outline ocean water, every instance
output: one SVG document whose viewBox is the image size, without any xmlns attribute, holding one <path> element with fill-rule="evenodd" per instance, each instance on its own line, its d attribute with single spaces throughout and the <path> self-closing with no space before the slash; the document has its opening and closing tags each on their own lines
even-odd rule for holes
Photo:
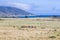
<svg viewBox="0 0 60 40">
<path fill-rule="evenodd" d="M 60 15 L 38 15 L 36 16 L 19 16 L 19 18 L 43 18 L 54 17 L 60 17 Z"/>
</svg>

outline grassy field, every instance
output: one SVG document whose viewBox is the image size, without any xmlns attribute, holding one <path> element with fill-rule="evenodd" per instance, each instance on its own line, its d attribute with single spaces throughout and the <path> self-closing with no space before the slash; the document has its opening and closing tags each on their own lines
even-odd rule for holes
<svg viewBox="0 0 60 40">
<path fill-rule="evenodd" d="M 60 40 L 60 19 L 44 18 L 0 18 L 0 40 Z"/>
</svg>

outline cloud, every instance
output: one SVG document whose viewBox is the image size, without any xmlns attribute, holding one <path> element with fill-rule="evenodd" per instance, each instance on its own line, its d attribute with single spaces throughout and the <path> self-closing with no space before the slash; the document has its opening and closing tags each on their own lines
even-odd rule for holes
<svg viewBox="0 0 60 40">
<path fill-rule="evenodd" d="M 39 1 L 34 1 L 33 4 L 33 10 L 36 14 L 37 12 L 40 13 L 60 13 L 60 0 L 37 0 Z"/>
<path fill-rule="evenodd" d="M 7 2 L 7 3 L 0 4 L 0 5 L 9 6 L 19 8 L 25 10 L 30 10 L 31 8 L 32 7 L 28 4 L 22 3 L 11 2 Z"/>
</svg>

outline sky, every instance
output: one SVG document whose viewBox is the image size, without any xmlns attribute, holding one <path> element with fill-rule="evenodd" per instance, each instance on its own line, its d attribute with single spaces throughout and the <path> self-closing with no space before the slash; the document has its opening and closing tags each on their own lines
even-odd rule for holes
<svg viewBox="0 0 60 40">
<path fill-rule="evenodd" d="M 10 6 L 19 8 L 27 11 L 34 14 L 39 15 L 60 15 L 60 0 L 0 0 L 0 6 Z"/>
</svg>

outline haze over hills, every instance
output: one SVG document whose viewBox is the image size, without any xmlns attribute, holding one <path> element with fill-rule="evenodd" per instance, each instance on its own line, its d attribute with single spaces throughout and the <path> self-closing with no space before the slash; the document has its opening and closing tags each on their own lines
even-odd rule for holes
<svg viewBox="0 0 60 40">
<path fill-rule="evenodd" d="M 21 9 L 15 7 L 5 6 L 0 6 L 0 18 L 26 18 L 26 17 L 30 18 L 43 17 L 60 17 L 60 15 L 37 15 L 33 14 Z"/>
<path fill-rule="evenodd" d="M 16 17 L 29 15 L 33 15 L 33 14 L 21 9 L 13 7 L 5 6 L 0 6 L 0 17 Z"/>
</svg>

